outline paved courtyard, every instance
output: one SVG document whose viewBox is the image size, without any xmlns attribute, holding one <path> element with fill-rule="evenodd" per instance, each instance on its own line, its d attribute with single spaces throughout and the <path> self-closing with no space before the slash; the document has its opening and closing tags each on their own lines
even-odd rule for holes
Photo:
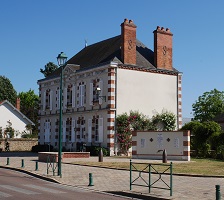
<svg viewBox="0 0 224 200">
<path fill-rule="evenodd" d="M 150 195 L 147 187 L 132 186 L 132 191 L 130 191 L 130 172 L 126 170 L 121 170 L 75 165 L 71 164 L 74 159 L 87 162 L 94 161 L 98 161 L 98 157 L 85 158 L 79 159 L 75 158 L 71 159 L 65 159 L 62 165 L 62 177 L 54 176 L 52 172 L 47 173 L 47 164 L 44 162 L 38 162 L 38 169 L 36 172 L 36 161 L 38 161 L 38 155 L 29 153 L 21 154 L 12 153 L 7 155 L 8 154 L 0 153 L 0 167 L 5 167 L 14 168 L 27 171 L 34 174 L 47 178 L 52 179 L 63 184 L 88 189 L 105 192 L 124 192 L 142 194 L 147 197 L 148 195 L 165 199 L 190 199 L 194 200 L 203 199 L 214 200 L 216 192 L 215 185 L 220 185 L 221 189 L 222 198 L 224 198 L 224 178 L 179 176 L 173 175 L 173 196 L 170 198 L 170 191 L 153 188 L 152 187 Z M 130 162 L 130 159 L 118 159 L 110 157 L 104 157 L 103 162 L 116 162 L 123 161 Z M 162 178 L 165 182 L 159 181 L 156 186 L 161 187 L 166 187 L 165 183 L 169 183 L 169 175 L 163 175 Z M 92 173 L 93 186 L 89 186 L 89 173 Z M 150 163 L 155 162 L 160 162 L 162 161 L 138 160 L 136 162 L 146 162 Z M 132 180 L 138 177 L 139 173 L 136 172 L 132 174 Z M 141 176 L 146 180 L 148 180 L 148 175 L 142 172 Z M 152 181 L 158 180 L 158 175 L 152 175 Z M 144 184 L 140 177 L 136 183 Z M 7 165 L 7 157 L 9 157 L 9 165 Z M 24 161 L 24 167 L 22 167 L 22 158 Z M 133 160 L 134 163 L 137 160 Z"/>
</svg>

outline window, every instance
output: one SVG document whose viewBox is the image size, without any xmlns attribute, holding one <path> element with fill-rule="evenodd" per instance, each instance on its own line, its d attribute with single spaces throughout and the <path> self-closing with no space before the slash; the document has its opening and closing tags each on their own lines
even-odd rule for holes
<svg viewBox="0 0 224 200">
<path fill-rule="evenodd" d="M 72 118 L 67 118 L 66 125 L 66 139 L 69 141 L 71 141 L 72 131 Z"/>
<path fill-rule="evenodd" d="M 103 142 L 103 118 L 95 118 L 95 141 L 98 142 Z"/>
<path fill-rule="evenodd" d="M 92 83 L 90 83 L 90 105 L 93 105 L 93 103 L 97 103 L 102 104 L 102 100 L 97 93 L 97 88 L 100 88 L 101 90 L 101 95 L 100 93 L 101 97 L 103 93 L 103 81 L 99 79 L 96 79 L 95 81 L 94 79 Z"/>
<path fill-rule="evenodd" d="M 98 142 L 99 138 L 99 123 L 98 125 L 99 122 L 97 117 L 95 120 L 95 141 Z"/>
<path fill-rule="evenodd" d="M 72 92 L 73 94 L 72 85 L 69 85 L 67 89 L 67 107 L 71 107 L 72 105 L 72 97 L 73 96 Z"/>
<path fill-rule="evenodd" d="M 44 92 L 43 109 L 45 110 L 50 109 L 48 110 L 52 110 L 52 90 L 49 89 Z"/>
<path fill-rule="evenodd" d="M 80 141 L 84 141 L 86 137 L 85 134 L 85 121 L 84 117 L 79 117 L 77 121 L 77 129 L 76 127 L 77 134 L 77 138 L 80 139 L 82 140 Z"/>
<path fill-rule="evenodd" d="M 78 90 L 77 98 L 78 96 L 77 101 L 77 105 L 79 105 L 79 107 L 83 107 L 86 103 L 86 84 L 85 86 L 84 82 L 81 82 L 78 87 L 78 88 L 77 92 Z"/>
</svg>

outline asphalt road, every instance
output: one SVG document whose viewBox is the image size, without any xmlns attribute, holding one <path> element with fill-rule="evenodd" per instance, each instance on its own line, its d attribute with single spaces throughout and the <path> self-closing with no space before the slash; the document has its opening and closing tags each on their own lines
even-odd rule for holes
<svg viewBox="0 0 224 200">
<path fill-rule="evenodd" d="M 127 199 L 127 198 L 100 193 L 89 190 L 85 190 L 80 188 L 62 185 L 60 184 L 48 182 L 28 175 L 23 173 L 10 170 L 6 169 L 0 169 L 0 199 L 4 199 L 11 200 L 9 199 L 26 200 L 53 200 L 77 200 L 89 200 L 87 199 L 96 200 L 110 200 Z"/>
</svg>

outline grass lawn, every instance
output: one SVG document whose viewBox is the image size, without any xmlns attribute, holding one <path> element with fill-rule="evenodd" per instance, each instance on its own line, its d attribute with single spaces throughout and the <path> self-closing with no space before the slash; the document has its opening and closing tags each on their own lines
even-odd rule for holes
<svg viewBox="0 0 224 200">
<path fill-rule="evenodd" d="M 190 162 L 174 162 L 173 165 L 173 173 L 187 174 L 196 175 L 207 175 L 220 176 L 224 176 L 224 161 L 217 160 L 211 159 L 198 159 L 192 158 Z M 72 162 L 75 164 L 85 165 L 94 166 L 98 166 L 114 168 L 119 169 L 130 169 L 130 163 L 128 162 L 122 162 L 122 157 L 120 162 L 87 162 L 82 161 Z M 153 165 L 153 167 L 160 172 L 164 171 L 167 168 L 162 166 Z M 139 170 L 143 170 L 146 166 L 147 165 L 141 164 L 134 164 L 134 168 L 135 167 Z M 147 167 L 145 171 L 149 171 Z"/>
</svg>

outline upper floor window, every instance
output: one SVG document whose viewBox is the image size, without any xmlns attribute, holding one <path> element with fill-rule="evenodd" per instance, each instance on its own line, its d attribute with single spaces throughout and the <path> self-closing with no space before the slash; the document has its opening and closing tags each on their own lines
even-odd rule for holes
<svg viewBox="0 0 224 200">
<path fill-rule="evenodd" d="M 79 84 L 77 88 L 77 95 L 78 99 L 77 100 L 77 104 L 79 107 L 83 107 L 86 103 L 86 84 L 85 86 L 84 82 L 83 82 L 79 83 Z"/>
<path fill-rule="evenodd" d="M 73 94 L 72 85 L 68 85 L 67 90 L 67 106 L 70 107 L 72 106 L 72 100 Z"/>
<path fill-rule="evenodd" d="M 63 91 L 63 106 L 64 108 L 68 108 L 75 107 L 76 101 L 75 103 L 76 99 L 76 95 L 75 86 L 74 84 L 70 84 L 66 86 Z"/>
<path fill-rule="evenodd" d="M 52 96 L 52 90 L 48 89 L 44 92 L 43 106 L 43 110 L 49 109 L 52 110 L 52 98 L 53 94 Z"/>
<path fill-rule="evenodd" d="M 90 83 L 90 105 L 94 105 L 92 104 L 97 103 L 102 104 L 102 100 L 97 93 L 97 88 L 98 88 L 102 89 L 100 90 L 103 91 L 103 81 L 99 79 L 96 79 L 91 82 L 93 83 Z"/>
</svg>

